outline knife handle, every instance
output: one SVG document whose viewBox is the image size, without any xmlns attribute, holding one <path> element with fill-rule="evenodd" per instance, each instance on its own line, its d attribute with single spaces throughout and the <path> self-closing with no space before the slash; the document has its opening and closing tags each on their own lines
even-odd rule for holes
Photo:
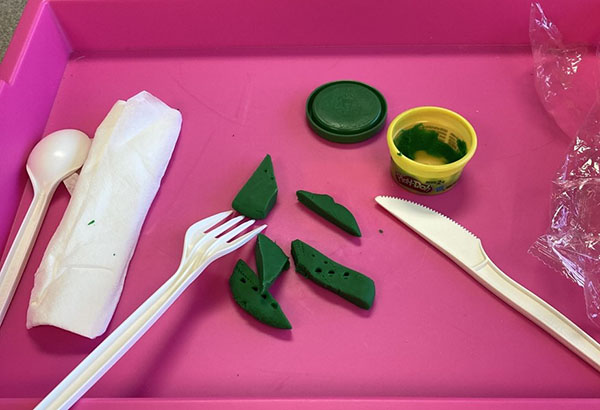
<svg viewBox="0 0 600 410">
<path fill-rule="evenodd" d="M 598 371 L 600 371 L 600 345 L 589 335 L 570 320 L 542 299 L 512 279 L 500 270 L 486 255 L 485 261 L 473 268 L 467 268 L 467 271 L 489 290 L 505 302 L 535 323 L 576 354 Z"/>
</svg>

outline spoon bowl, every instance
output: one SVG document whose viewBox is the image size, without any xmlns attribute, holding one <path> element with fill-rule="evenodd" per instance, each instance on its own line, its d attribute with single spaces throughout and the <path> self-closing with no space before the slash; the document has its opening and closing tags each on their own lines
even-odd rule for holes
<svg viewBox="0 0 600 410">
<path fill-rule="evenodd" d="M 47 136 L 38 142 L 29 155 L 26 166 L 27 172 L 35 189 L 59 184 L 63 180 L 82 166 L 87 156 L 91 142 L 88 136 L 79 130 L 71 129 L 64 129 L 52 133 Z"/>
</svg>

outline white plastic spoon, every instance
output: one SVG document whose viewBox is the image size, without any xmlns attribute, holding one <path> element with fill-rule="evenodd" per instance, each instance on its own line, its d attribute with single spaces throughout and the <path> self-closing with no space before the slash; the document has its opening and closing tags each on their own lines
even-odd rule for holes
<svg viewBox="0 0 600 410">
<path fill-rule="evenodd" d="M 67 177 L 72 174 L 82 166 L 87 156 L 91 142 L 88 136 L 80 131 L 72 129 L 66 129 L 51 133 L 37 143 L 28 157 L 26 168 L 32 184 L 34 194 L 33 199 L 16 236 L 0 272 L 0 325 L 1 325 L 16 289 L 45 215 L 50 201 L 58 185 Z"/>
</svg>

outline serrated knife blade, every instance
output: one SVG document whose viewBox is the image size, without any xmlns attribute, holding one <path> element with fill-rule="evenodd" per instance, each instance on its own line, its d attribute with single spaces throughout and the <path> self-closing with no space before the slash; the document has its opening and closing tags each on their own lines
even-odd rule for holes
<svg viewBox="0 0 600 410">
<path fill-rule="evenodd" d="M 456 222 L 438 212 L 419 204 L 399 198 L 378 195 L 376 202 L 452 259 L 468 273 L 494 294 L 546 331 L 598 371 L 600 371 L 600 345 L 590 336 L 549 304 L 502 272 L 489 258 L 484 251 L 480 239 Z"/>
<path fill-rule="evenodd" d="M 440 213 L 422 205 L 406 200 L 385 196 L 379 196 L 375 198 L 377 203 L 420 235 L 441 251 L 464 267 L 476 267 L 487 260 L 481 245 L 480 239 L 459 224 Z"/>
</svg>

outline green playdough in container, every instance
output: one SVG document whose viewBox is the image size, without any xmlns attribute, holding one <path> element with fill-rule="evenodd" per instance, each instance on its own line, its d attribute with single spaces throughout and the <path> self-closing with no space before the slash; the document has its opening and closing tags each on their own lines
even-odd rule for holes
<svg viewBox="0 0 600 410">
<path fill-rule="evenodd" d="M 466 143 L 460 139 L 456 139 L 457 150 L 439 139 L 438 133 L 433 130 L 426 129 L 421 122 L 410 128 L 402 130 L 394 140 L 395 145 L 401 154 L 415 161 L 435 165 L 441 165 L 451 163 L 460 159 L 466 155 L 467 149 Z"/>
</svg>

